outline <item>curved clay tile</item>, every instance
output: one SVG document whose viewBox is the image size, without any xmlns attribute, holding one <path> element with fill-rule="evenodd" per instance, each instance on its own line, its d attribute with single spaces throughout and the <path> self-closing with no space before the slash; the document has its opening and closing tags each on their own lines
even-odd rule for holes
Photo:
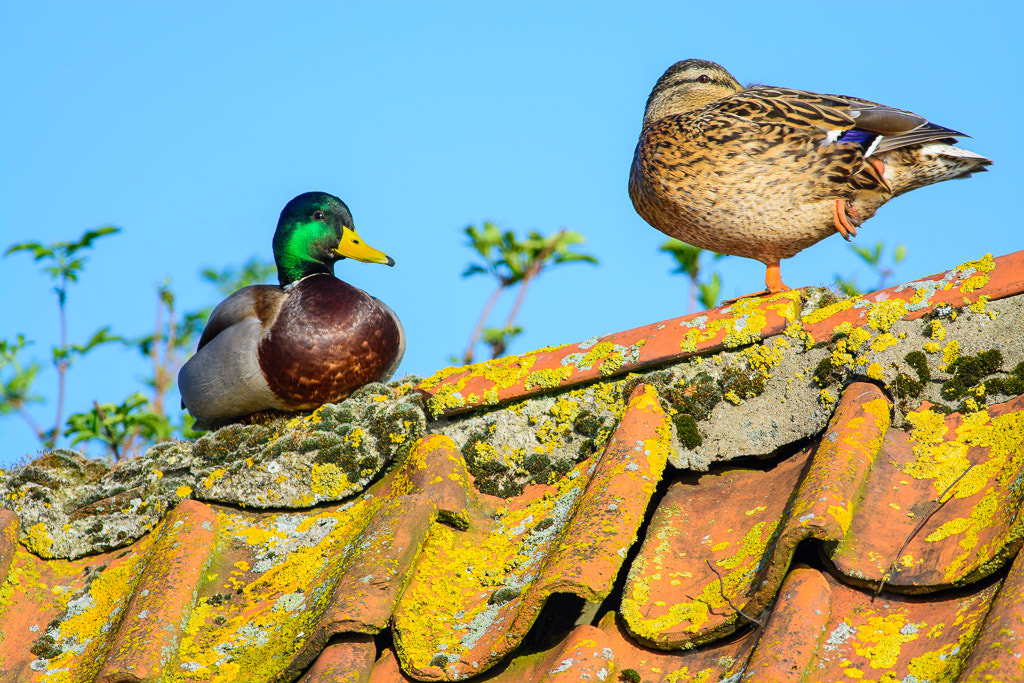
<svg viewBox="0 0 1024 683">
<path fill-rule="evenodd" d="M 551 349 L 443 371 L 428 380 L 368 386 L 343 402 L 290 420 L 226 427 L 193 443 L 161 445 L 113 469 L 69 451 L 53 451 L 0 479 L 0 681 L 381 681 L 462 679 L 651 681 L 1024 680 L 1024 502 L 1024 253 L 974 260 L 950 271 L 861 297 L 829 301 L 829 294 L 800 292 L 736 302 L 704 313 Z"/>
</svg>

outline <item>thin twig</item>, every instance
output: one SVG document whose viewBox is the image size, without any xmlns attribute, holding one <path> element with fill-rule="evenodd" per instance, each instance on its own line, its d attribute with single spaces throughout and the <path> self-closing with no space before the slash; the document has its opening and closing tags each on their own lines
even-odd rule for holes
<svg viewBox="0 0 1024 683">
<path fill-rule="evenodd" d="M 549 244 L 545 246 L 531 262 L 521 282 L 519 291 L 505 323 L 505 329 L 511 328 L 520 307 L 530 280 L 537 276 L 543 268 L 545 262 L 554 250 L 566 231 L 562 229 L 552 237 Z"/>
<path fill-rule="evenodd" d="M 502 281 L 489 298 L 479 317 L 463 356 L 463 362 L 468 365 L 473 362 L 473 349 L 481 333 L 487 318 L 501 293 L 505 290 L 506 284 Z"/>
<path fill-rule="evenodd" d="M 58 376 L 58 392 L 54 427 L 48 444 L 43 444 L 52 449 L 55 445 L 60 432 L 65 394 L 66 373 L 68 365 L 67 319 L 66 312 L 66 297 L 67 277 L 65 273 L 62 278 L 61 286 L 58 291 L 60 338 L 61 350 L 65 355 L 56 365 Z"/>
<path fill-rule="evenodd" d="M 720 572 L 711 564 L 709 560 L 705 560 L 706 564 L 716 576 L 718 578 L 720 595 L 734 611 L 748 621 L 757 624 L 759 627 L 763 627 L 763 623 L 759 620 L 753 617 L 748 615 L 738 608 L 733 603 L 724 593 L 724 583 Z"/>
<path fill-rule="evenodd" d="M 96 412 L 100 419 L 100 423 L 107 435 L 109 439 L 110 446 L 115 456 L 115 461 L 119 461 L 121 457 L 117 444 L 117 439 L 107 423 L 107 418 L 105 413 L 102 408 L 96 400 L 93 400 L 93 405 Z"/>
<path fill-rule="evenodd" d="M 911 541 L 920 531 L 928 521 L 949 499 L 943 500 L 946 494 L 973 468 L 974 464 L 972 462 L 968 467 L 955 478 L 940 494 L 932 508 L 918 523 L 903 543 L 897 553 L 889 569 L 883 577 L 875 591 L 873 596 L 878 596 L 881 592 L 886 582 L 886 576 L 894 574 L 897 570 L 897 565 L 902 554 Z"/>
<path fill-rule="evenodd" d="M 163 404 L 163 399 L 173 383 L 173 378 L 176 373 L 176 369 L 173 364 L 173 353 L 175 341 L 175 313 L 173 303 L 167 304 L 168 316 L 168 332 L 165 347 L 163 370 L 163 382 L 160 387 L 159 398 L 155 397 L 157 406 L 157 414 L 164 417 Z"/>
<path fill-rule="evenodd" d="M 153 383 L 154 397 L 152 403 L 154 410 L 158 415 L 162 414 L 161 399 L 160 401 L 161 392 L 160 387 L 163 380 L 161 370 L 159 358 L 159 343 L 162 338 L 162 333 L 163 319 L 162 321 L 163 303 L 158 293 L 158 303 L 156 311 L 154 326 L 154 333 L 150 351 L 150 355 L 153 366 Z"/>
<path fill-rule="evenodd" d="M 28 412 L 25 408 L 23 403 L 18 402 L 14 407 L 40 440 L 41 442 L 44 441 L 46 433 L 39 424 Z"/>
</svg>

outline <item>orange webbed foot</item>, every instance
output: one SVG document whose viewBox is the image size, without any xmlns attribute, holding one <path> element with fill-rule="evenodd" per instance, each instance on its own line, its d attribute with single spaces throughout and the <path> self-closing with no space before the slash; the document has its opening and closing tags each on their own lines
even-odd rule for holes
<svg viewBox="0 0 1024 683">
<path fill-rule="evenodd" d="M 719 305 L 723 306 L 732 304 L 743 299 L 770 295 L 792 290 L 781 281 L 780 266 L 779 260 L 773 263 L 767 265 L 766 276 L 766 289 L 739 297 L 723 300 Z"/>
<path fill-rule="evenodd" d="M 852 203 L 848 204 L 845 199 L 838 199 L 834 201 L 833 212 L 833 216 L 835 228 L 843 237 L 847 241 L 851 241 L 851 236 L 855 237 L 857 234 L 857 227 L 864 222 L 856 208 Z"/>
</svg>

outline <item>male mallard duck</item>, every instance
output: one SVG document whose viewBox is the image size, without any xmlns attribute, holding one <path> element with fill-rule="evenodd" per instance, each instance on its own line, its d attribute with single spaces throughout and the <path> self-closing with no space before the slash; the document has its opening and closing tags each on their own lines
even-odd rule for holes
<svg viewBox="0 0 1024 683">
<path fill-rule="evenodd" d="M 399 365 L 406 346 L 401 322 L 388 306 L 363 291 L 333 277 L 334 262 L 344 258 L 394 266 L 394 259 L 366 244 L 355 231 L 350 211 L 340 199 L 324 192 L 308 192 L 293 199 L 283 208 L 273 240 L 273 251 L 281 286 L 259 285 L 245 287 L 228 297 L 214 309 L 199 341 L 197 352 L 182 368 L 177 379 L 183 404 L 202 427 L 215 427 L 236 418 L 266 409 L 301 410 L 340 400 L 365 383 L 387 379 Z"/>
<path fill-rule="evenodd" d="M 889 199 L 919 187 L 985 170 L 991 160 L 952 145 L 961 133 L 929 122 L 921 116 L 861 99 L 768 86 L 742 87 L 730 73 L 714 62 L 692 59 L 676 63 L 659 79 L 647 101 L 642 130 L 631 169 L 629 190 L 635 209 L 649 224 L 674 238 L 705 249 L 756 259 L 767 265 L 766 282 L 769 293 L 788 289 L 781 280 L 779 262 L 837 231 L 847 240 L 857 234 L 857 227 Z"/>
</svg>

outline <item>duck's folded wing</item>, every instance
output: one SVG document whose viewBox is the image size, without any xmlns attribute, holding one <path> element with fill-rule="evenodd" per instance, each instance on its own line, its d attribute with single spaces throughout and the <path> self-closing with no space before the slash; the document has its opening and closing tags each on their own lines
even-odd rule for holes
<svg viewBox="0 0 1024 683">
<path fill-rule="evenodd" d="M 707 107 L 717 114 L 730 118 L 744 119 L 760 125 L 769 124 L 783 125 L 795 132 L 803 131 L 812 136 L 823 136 L 829 131 L 853 129 L 856 124 L 855 118 L 847 111 L 850 101 L 834 96 L 769 86 L 755 86 L 715 102 Z"/>
<path fill-rule="evenodd" d="M 963 133 L 932 123 L 920 115 L 867 100 L 842 95 L 817 93 L 770 86 L 755 86 L 715 103 L 720 112 L 735 116 L 786 125 L 795 130 L 805 130 L 810 135 L 820 135 L 823 131 L 828 142 L 841 140 L 842 131 L 862 131 L 880 139 L 871 149 L 871 153 L 878 154 L 902 147 L 933 141 L 965 136 Z"/>
<path fill-rule="evenodd" d="M 285 294 L 280 287 L 269 285 L 252 285 L 239 290 L 218 304 L 212 312 L 198 343 L 197 351 L 201 349 L 223 331 L 248 318 L 255 318 L 259 320 L 263 329 L 271 326 L 276 318 Z"/>
<path fill-rule="evenodd" d="M 852 100 L 849 111 L 856 121 L 855 129 L 877 134 L 883 137 L 875 148 L 872 153 L 879 154 L 898 148 L 940 140 L 952 142 L 955 137 L 967 137 L 963 133 L 931 122 L 917 114 L 874 103 Z"/>
</svg>

